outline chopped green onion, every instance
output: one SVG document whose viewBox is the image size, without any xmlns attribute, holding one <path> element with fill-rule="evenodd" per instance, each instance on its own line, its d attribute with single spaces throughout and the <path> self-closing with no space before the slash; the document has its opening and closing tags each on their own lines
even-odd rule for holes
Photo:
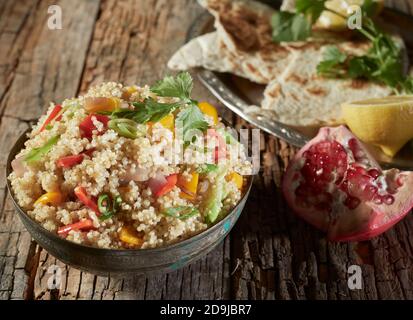
<svg viewBox="0 0 413 320">
<path fill-rule="evenodd" d="M 112 202 L 108 194 L 101 194 L 98 198 L 98 208 L 101 215 L 99 218 L 102 220 L 105 220 L 110 218 L 116 213 L 119 211 L 121 203 L 122 203 L 122 199 L 119 195 L 114 198 L 113 203 Z"/>
<path fill-rule="evenodd" d="M 214 164 L 204 164 L 202 165 L 196 169 L 196 171 L 197 173 L 206 174 L 213 171 L 217 170 L 218 166 Z"/>
<path fill-rule="evenodd" d="M 109 197 L 107 194 L 103 194 L 99 196 L 98 201 L 98 208 L 101 213 L 105 215 L 111 212 L 110 208 L 111 206 L 111 202 Z"/>
<path fill-rule="evenodd" d="M 113 119 L 109 121 L 108 126 L 109 128 L 114 130 L 115 131 L 121 136 L 128 138 L 134 139 L 137 138 L 137 125 L 133 120 L 127 119 L 122 119 L 124 118 L 120 119 Z"/>
<path fill-rule="evenodd" d="M 117 195 L 114 199 L 113 208 L 116 213 L 120 208 L 121 202 L 122 204 L 122 199 L 120 195 Z"/>
<path fill-rule="evenodd" d="M 188 206 L 177 206 L 179 207 L 169 208 L 162 212 L 164 215 L 175 218 L 183 220 L 187 219 L 196 215 L 199 214 L 199 210 L 197 208 Z"/>
<path fill-rule="evenodd" d="M 58 141 L 60 137 L 60 135 L 56 135 L 48 140 L 42 147 L 34 148 L 25 156 L 24 161 L 28 163 L 33 163 L 41 159 L 42 156 L 48 153 L 51 149 Z"/>
<path fill-rule="evenodd" d="M 47 130 L 50 130 L 54 127 L 50 124 L 49 124 L 45 126 L 46 131 Z"/>
</svg>

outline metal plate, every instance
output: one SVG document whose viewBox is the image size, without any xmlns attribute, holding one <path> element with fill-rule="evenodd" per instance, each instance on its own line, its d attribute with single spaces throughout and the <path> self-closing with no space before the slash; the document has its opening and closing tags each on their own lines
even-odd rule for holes
<svg viewBox="0 0 413 320">
<path fill-rule="evenodd" d="M 214 72 L 200 68 L 196 72 L 201 81 L 209 90 L 218 99 L 227 107 L 244 119 L 262 130 L 279 138 L 283 139 L 294 146 L 301 147 L 310 139 L 315 136 L 319 128 L 294 128 L 276 121 L 272 116 L 270 111 L 262 110 L 258 113 L 245 113 L 245 108 L 251 105 L 260 105 L 262 99 L 265 86 L 254 83 L 246 79 L 230 74 Z M 380 20 L 386 23 L 386 27 L 393 29 L 399 33 L 405 41 L 410 61 L 413 61 L 412 57 L 413 49 L 413 17 L 398 11 L 386 7 L 381 14 Z M 372 146 L 365 146 L 381 164 L 385 168 L 395 167 L 407 170 L 413 170 L 413 143 L 409 142 L 395 157 L 391 158 L 382 153 L 379 148 Z M 205 33 L 213 31 L 214 19 L 207 11 L 196 18 L 188 33 L 187 41 Z"/>
</svg>

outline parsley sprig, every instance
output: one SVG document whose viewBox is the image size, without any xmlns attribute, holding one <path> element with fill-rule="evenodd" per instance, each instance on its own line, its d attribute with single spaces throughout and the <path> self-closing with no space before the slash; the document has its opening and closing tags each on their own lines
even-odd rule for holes
<svg viewBox="0 0 413 320">
<path fill-rule="evenodd" d="M 183 131 L 183 136 L 184 142 L 189 143 L 192 137 L 193 130 L 199 130 L 203 132 L 208 128 L 208 123 L 206 122 L 203 114 L 199 108 L 196 101 L 190 98 L 193 85 L 192 78 L 188 72 L 181 72 L 175 77 L 168 76 L 151 87 L 151 91 L 162 97 L 174 97 L 179 98 L 181 102 L 186 106 L 181 108 L 175 119 L 175 125 L 181 127 Z"/>
<path fill-rule="evenodd" d="M 184 139 L 189 136 L 190 131 L 194 129 L 204 131 L 208 128 L 208 124 L 205 120 L 203 113 L 200 110 L 195 100 L 191 99 L 191 92 L 193 88 L 193 82 L 192 78 L 188 72 L 181 72 L 176 77 L 168 76 L 158 82 L 149 89 L 159 97 L 178 98 L 176 102 L 168 103 L 161 103 L 150 97 L 146 98 L 143 102 L 136 102 L 132 104 L 133 109 L 119 109 L 109 113 L 111 119 L 129 119 L 141 124 L 149 122 L 156 122 L 175 111 L 179 110 L 174 123 L 182 126 Z"/>
<path fill-rule="evenodd" d="M 372 0 L 365 0 L 362 6 L 363 20 L 362 28 L 357 30 L 361 35 L 371 42 L 371 47 L 365 55 L 359 56 L 348 55 L 341 51 L 338 47 L 334 46 L 327 47 L 323 55 L 323 60 L 318 64 L 317 69 L 318 74 L 326 77 L 339 78 L 361 78 L 384 84 L 390 87 L 397 93 L 413 93 L 413 78 L 404 74 L 403 64 L 402 49 L 394 40 L 390 35 L 385 33 L 379 29 L 370 17 L 376 10 L 377 3 Z M 300 41 L 308 39 L 311 35 L 311 30 L 312 26 L 320 16 L 323 11 L 329 11 L 346 19 L 348 18 L 331 9 L 327 8 L 325 4 L 327 0 L 296 0 L 296 13 L 284 12 L 276 12 L 272 18 L 273 36 L 273 40 L 277 42 Z"/>
</svg>

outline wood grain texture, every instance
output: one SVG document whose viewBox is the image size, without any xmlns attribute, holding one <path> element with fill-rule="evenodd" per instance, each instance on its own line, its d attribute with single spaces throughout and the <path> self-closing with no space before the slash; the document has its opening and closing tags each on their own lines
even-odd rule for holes
<svg viewBox="0 0 413 320">
<path fill-rule="evenodd" d="M 0 215 L 0 299 L 229 299 L 413 299 L 413 237 L 408 234 L 413 228 L 413 216 L 409 216 L 386 234 L 369 242 L 346 244 L 329 243 L 323 235 L 294 216 L 281 196 L 280 183 L 283 171 L 296 150 L 281 140 L 262 134 L 261 153 L 262 169 L 256 180 L 247 205 L 231 236 L 204 258 L 183 269 L 167 274 L 149 277 L 136 275 L 122 278 L 100 277 L 73 269 L 56 260 L 33 241 L 18 219 L 5 188 L 5 165 L 8 152 L 15 140 L 46 108 L 48 101 L 58 101 L 85 91 L 89 86 L 104 81 L 145 84 L 152 83 L 167 73 L 166 63 L 171 54 L 183 44 L 190 24 L 203 11 L 194 0 L 169 1 L 165 0 L 61 0 L 56 2 L 47 0 L 21 0 L 17 1 L 0 1 L 0 137 L 1 154 Z M 63 11 L 63 30 L 52 30 L 47 29 L 47 7 L 52 4 L 59 4 Z M 363 273 L 363 290 L 349 290 L 347 284 L 347 267 L 352 264 L 361 265 Z M 52 290 L 48 289 L 51 276 L 49 268 L 55 264 L 62 270 L 61 286 Z M 413 1 L 392 0 L 385 4 L 413 14 Z M 196 80 L 194 94 L 199 100 L 207 100 L 220 105 Z M 224 118 L 239 127 L 248 125 L 220 106 Z"/>
</svg>

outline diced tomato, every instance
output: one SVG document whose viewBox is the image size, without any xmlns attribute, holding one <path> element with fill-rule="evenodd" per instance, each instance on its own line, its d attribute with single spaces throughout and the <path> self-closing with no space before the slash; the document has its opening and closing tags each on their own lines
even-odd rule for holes
<svg viewBox="0 0 413 320">
<path fill-rule="evenodd" d="M 63 157 L 57 160 L 56 163 L 57 167 L 64 168 L 70 168 L 82 162 L 84 158 L 84 156 L 83 154 L 80 154 L 76 155 L 72 155 Z"/>
<path fill-rule="evenodd" d="M 226 158 L 226 142 L 224 138 L 214 129 L 208 129 L 207 132 L 207 139 L 215 139 L 214 159 L 214 163 L 218 163 L 220 159 L 222 159 Z"/>
<path fill-rule="evenodd" d="M 95 117 L 97 121 L 101 122 L 104 126 L 106 130 L 107 126 L 107 125 L 110 119 L 109 117 L 105 115 L 95 114 L 91 114 L 85 118 L 79 125 L 79 127 L 81 130 L 81 134 L 82 138 L 92 139 L 93 131 L 97 129 L 93 123 L 92 118 L 93 117 Z"/>
<path fill-rule="evenodd" d="M 178 179 L 178 175 L 176 174 L 172 174 L 161 180 L 157 178 L 151 178 L 148 183 L 148 184 L 151 189 L 153 194 L 157 197 L 163 196 L 164 195 L 173 189 L 173 188 L 176 184 Z"/>
<path fill-rule="evenodd" d="M 79 200 L 81 202 L 87 207 L 95 212 L 97 216 L 100 216 L 101 214 L 98 208 L 97 202 L 92 198 L 88 195 L 84 187 L 80 186 L 77 186 L 74 190 L 75 194 Z"/>
<path fill-rule="evenodd" d="M 81 230 L 83 231 L 88 230 L 93 228 L 93 223 L 91 219 L 86 219 L 75 223 L 60 227 L 57 232 L 60 235 L 66 235 L 69 231 L 74 230 Z"/>
<path fill-rule="evenodd" d="M 55 106 L 50 114 L 43 124 L 39 131 L 40 132 L 42 132 L 50 122 L 56 118 L 56 121 L 60 121 L 61 119 L 61 115 L 58 116 L 58 115 L 62 109 L 62 106 L 60 105 L 55 105 Z"/>
<path fill-rule="evenodd" d="M 76 155 L 71 155 L 63 157 L 57 160 L 56 163 L 57 167 L 64 168 L 70 168 L 76 165 L 81 163 L 84 159 L 86 155 L 90 157 L 92 157 L 92 153 L 96 150 L 93 148 Z"/>
</svg>

